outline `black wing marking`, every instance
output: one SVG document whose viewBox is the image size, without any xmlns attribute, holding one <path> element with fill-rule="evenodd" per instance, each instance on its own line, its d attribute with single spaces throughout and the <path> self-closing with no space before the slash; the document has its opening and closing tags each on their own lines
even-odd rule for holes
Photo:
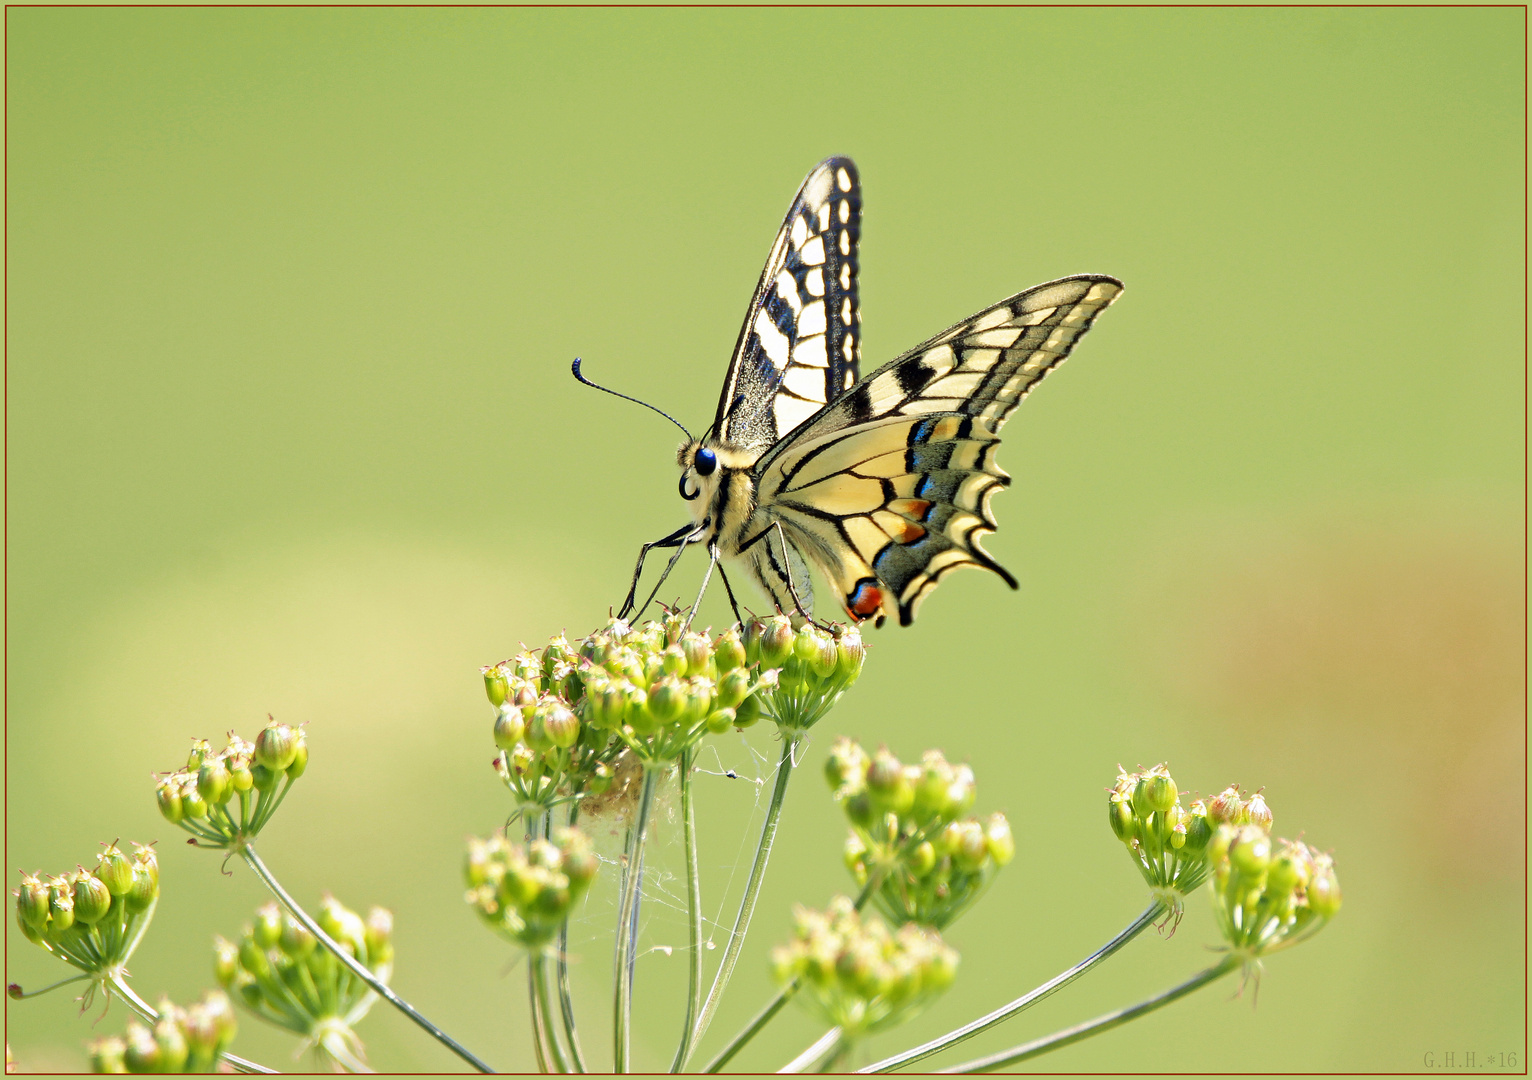
<svg viewBox="0 0 1532 1080">
<path fill-rule="evenodd" d="M 848 157 L 832 157 L 818 164 L 800 188 L 775 239 L 745 318 L 721 393 L 713 428 L 719 441 L 762 452 L 857 382 L 861 329 L 857 275 L 862 195 L 856 166 Z"/>
</svg>

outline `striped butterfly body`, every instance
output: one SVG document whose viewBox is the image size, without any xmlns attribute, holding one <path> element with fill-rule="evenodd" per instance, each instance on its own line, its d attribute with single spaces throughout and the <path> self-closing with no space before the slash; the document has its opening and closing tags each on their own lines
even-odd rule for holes
<svg viewBox="0 0 1532 1080">
<path fill-rule="evenodd" d="M 1010 479 L 994 460 L 1000 429 L 1029 390 L 1064 359 L 1094 319 L 1123 290 L 1120 281 L 1103 275 L 1078 275 L 1039 285 L 986 308 L 859 379 L 861 324 L 857 284 L 862 190 L 852 160 L 836 156 L 819 164 L 802 184 L 774 241 L 737 342 L 709 434 L 680 446 L 681 493 L 691 504 L 694 522 L 650 547 L 705 543 L 715 558 L 743 570 L 782 612 L 813 616 L 811 568 L 823 577 L 848 615 L 859 621 L 897 613 L 902 626 L 911 624 L 922 600 L 948 571 L 968 565 L 993 570 L 1015 589 L 1017 581 L 983 551 L 980 538 L 996 529 L 989 501 Z"/>
</svg>

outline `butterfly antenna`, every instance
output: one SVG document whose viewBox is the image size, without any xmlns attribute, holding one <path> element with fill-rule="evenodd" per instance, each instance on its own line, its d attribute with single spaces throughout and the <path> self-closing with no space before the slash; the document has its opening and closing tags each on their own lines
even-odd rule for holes
<svg viewBox="0 0 1532 1080">
<path fill-rule="evenodd" d="M 641 400 L 615 391 L 595 383 L 584 376 L 581 371 L 581 359 L 576 357 L 572 365 L 572 372 L 577 381 L 583 384 L 648 408 L 669 420 L 682 430 L 688 440 L 692 442 L 692 437 L 686 428 L 667 413 L 655 406 Z"/>
</svg>

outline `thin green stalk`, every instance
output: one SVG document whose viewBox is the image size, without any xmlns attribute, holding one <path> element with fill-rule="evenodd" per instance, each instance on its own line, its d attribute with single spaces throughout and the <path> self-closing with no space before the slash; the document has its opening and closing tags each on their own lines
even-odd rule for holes
<svg viewBox="0 0 1532 1080">
<path fill-rule="evenodd" d="M 299 906 L 274 877 L 248 842 L 239 851 L 244 860 L 285 908 L 327 949 L 355 976 L 467 1063 L 480 1072 L 491 1073 L 492 1069 L 436 1026 L 395 993 L 334 940 Z"/>
<path fill-rule="evenodd" d="M 849 1048 L 849 1044 L 843 1039 L 840 1027 L 833 1027 L 807 1049 L 778 1071 L 785 1074 L 792 1074 L 813 1071 L 831 1071 L 831 1066 L 840 1060 Z"/>
<path fill-rule="evenodd" d="M 114 974 L 108 978 L 109 988 L 147 1023 L 154 1024 L 159 1018 L 158 1012 L 141 999 L 128 985 L 121 974 Z M 238 1072 L 250 1074 L 276 1074 L 278 1071 L 229 1053 L 223 1052 L 218 1055 Z"/>
<path fill-rule="evenodd" d="M 1024 1011 L 1082 975 L 1095 965 L 1111 956 L 1167 911 L 1164 901 L 1156 899 L 1136 919 L 1104 946 L 1074 966 L 1026 994 L 990 1013 L 931 1041 L 858 1070 L 865 1073 L 887 1072 L 930 1056 L 957 1044 Z"/>
<path fill-rule="evenodd" d="M 799 984 L 796 978 L 774 997 L 714 1058 L 705 1068 L 705 1073 L 717 1073 L 777 1015 L 797 990 Z M 864 885 L 854 904 L 854 909 L 859 912 L 864 908 L 880 885 L 887 868 L 875 872 Z M 923 831 L 911 838 L 906 847 L 912 849 L 924 835 Z"/>
<path fill-rule="evenodd" d="M 1106 1031 L 1158 1009 L 1239 968 L 1242 963 L 1241 957 L 1231 954 L 1218 963 L 1175 987 L 1136 1005 L 1116 1011 L 1034 1041 L 985 1057 L 972 1060 L 940 1071 L 944 1073 L 962 1073 L 985 1072 L 1007 1067 Z"/>
<path fill-rule="evenodd" d="M 635 956 L 635 933 L 633 924 L 642 877 L 642 859 L 649 817 L 659 773 L 656 767 L 645 765 L 636 825 L 627 857 L 627 867 L 619 913 L 616 948 L 614 1008 L 614 1072 L 623 1073 L 629 1071 L 629 1050 L 631 1019 L 631 983 L 630 974 Z"/>
<path fill-rule="evenodd" d="M 529 957 L 529 969 L 531 973 L 531 991 L 535 1001 L 536 1018 L 541 1027 L 555 1071 L 563 1074 L 571 1071 L 570 1063 L 558 1038 L 551 1009 L 551 998 L 547 975 L 547 957 L 544 952 Z"/>
<path fill-rule="evenodd" d="M 788 783 L 794 767 L 794 754 L 802 737 L 784 731 L 782 752 L 772 796 L 768 806 L 753 864 L 736 919 L 722 960 L 692 1035 L 693 1051 L 700 1042 L 710 1024 L 737 962 L 758 897 L 761 884 L 774 841 Z"/>
<path fill-rule="evenodd" d="M 679 784 L 687 878 L 689 943 L 688 970 L 689 975 L 687 1005 L 680 1041 L 670 1069 L 671 1074 L 679 1072 L 690 1055 L 694 1024 L 700 1007 L 702 972 L 702 918 L 698 861 L 695 832 L 695 809 L 692 798 L 691 778 L 693 755 L 689 748 L 680 758 Z"/>
<path fill-rule="evenodd" d="M 569 975 L 568 954 L 569 920 L 566 916 L 559 929 L 556 963 L 556 983 L 559 1000 L 561 1018 L 570 1056 L 576 1072 L 583 1073 L 588 1072 L 576 1026 Z M 578 821 L 579 805 L 577 801 L 569 805 L 568 824 L 572 829 Z"/>
</svg>

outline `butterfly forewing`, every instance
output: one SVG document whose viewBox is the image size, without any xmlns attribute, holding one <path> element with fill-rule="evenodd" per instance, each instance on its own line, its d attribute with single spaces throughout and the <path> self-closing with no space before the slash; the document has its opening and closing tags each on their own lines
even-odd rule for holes
<svg viewBox="0 0 1532 1080">
<path fill-rule="evenodd" d="M 856 169 L 850 158 L 838 157 L 824 160 L 803 182 L 777 235 L 745 319 L 723 388 L 714 427 L 718 441 L 763 453 L 856 382 L 860 347 L 860 312 L 857 281 L 862 193 Z"/>
<path fill-rule="evenodd" d="M 1106 276 L 1078 276 L 1035 287 L 984 310 L 878 369 L 769 451 L 756 467 L 757 527 L 777 519 L 833 583 L 851 615 L 864 618 L 898 609 L 901 624 L 909 625 L 921 600 L 947 571 L 967 565 L 992 569 L 1014 586 L 1016 581 L 983 551 L 979 539 L 996 528 L 988 501 L 1010 479 L 993 459 L 1001 427 L 1026 393 L 1064 358 L 1095 317 L 1121 293 L 1121 283 Z"/>
</svg>

